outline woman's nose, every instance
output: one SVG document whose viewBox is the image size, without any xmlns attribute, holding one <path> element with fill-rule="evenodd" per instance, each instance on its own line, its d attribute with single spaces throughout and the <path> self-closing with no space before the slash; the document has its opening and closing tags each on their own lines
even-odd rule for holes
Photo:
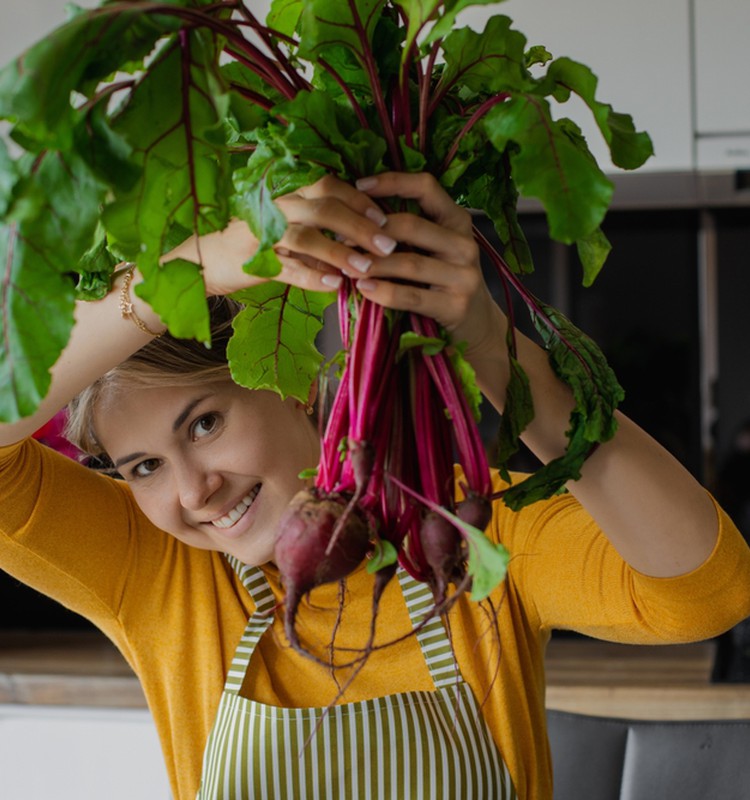
<svg viewBox="0 0 750 800">
<path fill-rule="evenodd" d="M 221 478 L 218 473 L 193 466 L 184 466 L 178 476 L 178 494 L 181 506 L 189 511 L 200 511 L 208 504 L 212 496 L 221 484 Z"/>
</svg>

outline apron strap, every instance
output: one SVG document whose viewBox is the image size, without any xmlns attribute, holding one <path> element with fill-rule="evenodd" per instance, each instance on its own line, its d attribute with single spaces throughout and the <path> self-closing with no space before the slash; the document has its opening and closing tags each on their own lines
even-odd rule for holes
<svg viewBox="0 0 750 800">
<path fill-rule="evenodd" d="M 460 678 L 460 670 L 456 660 L 452 646 L 441 617 L 435 615 L 422 628 L 417 631 L 416 635 L 428 668 L 437 689 L 444 688 L 455 684 Z M 399 566 L 397 573 L 413 628 L 417 628 L 435 603 L 432 592 L 427 583 L 415 579 Z"/>
<path fill-rule="evenodd" d="M 237 694 L 241 688 L 250 659 L 258 642 L 273 621 L 273 610 L 276 600 L 263 572 L 259 567 L 245 565 L 233 556 L 226 557 L 250 595 L 256 607 L 250 618 L 227 675 L 225 690 Z M 461 679 L 460 672 L 449 637 L 440 616 L 435 616 L 419 629 L 416 634 L 423 656 L 436 688 L 449 687 Z M 402 592 L 413 628 L 417 628 L 435 603 L 429 585 L 411 577 L 403 568 L 399 567 L 397 573 Z"/>
<path fill-rule="evenodd" d="M 225 691 L 238 695 L 252 655 L 261 637 L 272 623 L 274 618 L 272 612 L 276 602 L 272 591 L 260 567 L 245 565 L 235 557 L 227 555 L 227 559 L 249 593 L 255 605 L 255 610 L 250 618 L 236 651 L 225 681 Z"/>
</svg>

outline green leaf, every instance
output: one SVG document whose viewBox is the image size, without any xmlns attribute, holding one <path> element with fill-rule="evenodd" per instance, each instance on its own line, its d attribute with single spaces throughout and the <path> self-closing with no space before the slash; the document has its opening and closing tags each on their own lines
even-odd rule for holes
<svg viewBox="0 0 750 800">
<path fill-rule="evenodd" d="M 18 184 L 13 218 L 0 224 L 0 250 L 2 254 L 3 274 L 0 284 L 0 305 L 3 317 L 2 338 L 0 342 L 0 420 L 13 421 L 33 413 L 49 388 L 49 371 L 67 343 L 72 327 L 75 296 L 74 283 L 69 274 L 82 254 L 93 247 L 103 188 L 93 177 L 83 162 L 73 155 L 47 153 L 35 162 L 33 172 Z"/>
<path fill-rule="evenodd" d="M 28 176 L 17 184 L 11 218 L 21 223 L 20 233 L 22 245 L 37 250 L 35 258 L 44 259 L 61 273 L 71 272 L 96 241 L 101 204 L 107 189 L 96 178 L 81 159 L 74 153 L 63 154 L 47 151 L 35 161 Z"/>
<path fill-rule="evenodd" d="M 281 270 L 281 265 L 272 248 L 282 237 L 287 227 L 286 218 L 274 202 L 273 175 L 280 162 L 288 169 L 294 169 L 295 163 L 290 154 L 271 147 L 264 143 L 260 143 L 244 168 L 235 171 L 233 176 L 236 193 L 232 199 L 232 210 L 234 215 L 246 221 L 258 241 L 258 247 L 253 257 L 244 266 L 246 272 L 264 277 L 275 277 Z"/>
<path fill-rule="evenodd" d="M 534 417 L 534 406 L 528 377 L 516 357 L 509 351 L 509 360 L 510 376 L 506 387 L 504 409 L 501 419 L 498 436 L 498 448 L 497 459 L 504 477 L 507 481 L 508 475 L 506 465 L 511 456 L 519 450 L 520 436 Z"/>
<path fill-rule="evenodd" d="M 465 522 L 448 510 L 418 493 L 392 475 L 388 478 L 405 492 L 454 525 L 459 531 L 467 542 L 469 555 L 468 562 L 468 572 L 472 577 L 471 599 L 478 602 L 486 598 L 505 578 L 510 555 L 502 544 L 491 542 L 483 531 Z"/>
<path fill-rule="evenodd" d="M 338 115 L 340 107 L 328 96 L 320 92 L 300 91 L 293 100 L 280 104 L 273 111 L 290 123 L 284 139 L 286 145 L 291 152 L 302 155 L 305 161 L 317 164 L 341 176 L 346 176 L 343 156 L 349 148 L 347 138 L 338 126 Z"/>
<path fill-rule="evenodd" d="M 611 250 L 611 244 L 601 229 L 599 227 L 588 236 L 582 238 L 577 241 L 577 250 L 584 272 L 583 285 L 587 287 L 591 286 L 601 270 Z"/>
<path fill-rule="evenodd" d="M 565 455 L 551 461 L 520 483 L 508 489 L 502 499 L 514 511 L 530 503 L 549 497 L 563 489 L 567 482 L 579 479 L 581 466 L 596 444 L 610 439 L 617 430 L 615 410 L 624 397 L 624 393 L 599 347 L 557 310 L 547 305 L 540 304 L 532 317 L 547 349 L 551 366 L 559 378 L 571 388 L 576 403 L 570 417 L 570 427 L 566 434 L 569 440 Z"/>
<path fill-rule="evenodd" d="M 406 144 L 406 139 L 402 135 L 399 142 L 401 151 L 403 158 L 403 169 L 407 172 L 422 172 L 426 164 L 426 159 L 423 153 L 417 149 Z"/>
<path fill-rule="evenodd" d="M 469 552 L 468 565 L 468 574 L 472 576 L 471 599 L 477 602 L 484 600 L 505 578 L 510 555 L 505 547 L 500 543 L 493 543 L 479 529 L 464 523 L 459 526 L 455 520 L 461 521 L 454 517 L 454 524 L 461 528 L 463 535 L 467 539 Z"/>
<path fill-rule="evenodd" d="M 503 501 L 512 511 L 518 511 L 523 507 L 563 492 L 566 484 L 580 478 L 580 469 L 592 447 L 591 443 L 586 441 L 577 417 L 574 413 L 571 417 L 571 432 L 568 446 L 564 455 L 552 460 L 518 483 L 507 489 L 503 496 Z"/>
<path fill-rule="evenodd" d="M 366 106 L 371 102 L 372 92 L 370 81 L 367 73 L 358 57 L 348 47 L 331 45 L 325 49 L 324 54 L 325 68 L 319 66 L 315 68 L 313 76 L 313 87 L 340 103 L 350 103 L 342 85 L 342 81 L 350 93 L 354 95 L 361 106 Z M 337 80 L 332 73 L 337 76 Z"/>
<path fill-rule="evenodd" d="M 510 28 L 512 21 L 507 17 L 499 15 L 489 19 L 483 32 L 479 33 L 467 28 L 456 30 L 443 40 L 443 48 L 446 65 L 440 84 L 452 85 L 456 83 L 473 91 L 484 95 L 511 90 L 522 90 L 531 83 L 525 68 L 525 53 L 526 39 L 524 35 Z"/>
<path fill-rule="evenodd" d="M 4 140 L 0 136 L 0 217 L 4 216 L 11 205 L 13 193 L 19 174 L 16 166 L 8 151 Z"/>
<path fill-rule="evenodd" d="M 556 92 L 557 99 L 565 100 L 567 94 L 572 91 L 582 98 L 591 110 L 601 133 L 609 147 L 613 163 L 623 169 L 634 169 L 641 166 L 653 153 L 653 147 L 650 137 L 645 132 L 636 132 L 632 117 L 614 111 L 611 105 L 600 102 L 595 97 L 598 80 L 589 67 L 567 58 L 560 58 L 551 63 L 547 72 L 547 81 L 554 81 L 563 92 Z"/>
<path fill-rule="evenodd" d="M 335 294 L 309 292 L 274 282 L 268 282 L 237 293 L 233 296 L 247 306 L 234 320 L 235 332 L 228 345 L 228 357 L 233 378 L 237 383 L 251 389 L 265 389 L 275 391 L 283 398 L 290 396 L 307 403 L 309 390 L 323 360 L 313 343 L 322 326 L 323 310 L 334 300 Z"/>
<path fill-rule="evenodd" d="M 617 426 L 614 417 L 614 410 L 624 398 L 624 392 L 599 346 L 557 310 L 542 303 L 539 314 L 534 315 L 534 323 L 541 336 L 548 351 L 552 367 L 558 376 L 572 389 L 576 404 L 576 409 L 582 416 L 585 438 L 590 443 L 606 441 L 614 435 Z"/>
<path fill-rule="evenodd" d="M 444 10 L 423 41 L 425 45 L 429 44 L 440 38 L 446 37 L 456 27 L 456 16 L 466 8 L 473 6 L 495 4 L 503 0 L 455 0 L 451 2 L 437 3 L 432 2 L 424 3 L 417 1 L 397 4 L 403 7 L 410 6 L 423 6 L 430 7 L 442 4 Z M 426 21 L 429 17 L 423 13 L 422 17 Z M 411 24 L 411 14 L 409 18 Z"/>
<path fill-rule="evenodd" d="M 373 574 L 383 568 L 396 563 L 398 559 L 398 553 L 396 548 L 390 541 L 378 538 L 375 541 L 375 546 L 371 556 L 367 561 L 366 565 L 367 573 Z"/>
<path fill-rule="evenodd" d="M 167 326 L 174 337 L 195 339 L 210 344 L 210 323 L 204 283 L 199 265 L 182 259 L 173 259 L 159 267 L 148 282 L 144 282 L 135 287 L 135 293 L 149 304 Z"/>
<path fill-rule="evenodd" d="M 588 236 L 599 226 L 607 210 L 613 194 L 613 184 L 604 174 L 591 156 L 576 126 L 568 120 L 553 120 L 546 99 L 530 94 L 516 96 L 489 111 L 483 122 L 490 139 L 498 151 L 503 152 L 512 141 L 517 147 L 508 150 L 514 181 L 522 195 L 539 198 L 546 211 L 550 235 L 559 242 L 570 243 Z"/>
<path fill-rule="evenodd" d="M 305 5 L 304 0 L 274 0 L 271 4 L 270 10 L 266 18 L 266 24 L 273 29 L 290 37 L 294 35 L 299 25 L 302 12 Z"/>
<path fill-rule="evenodd" d="M 173 233 L 178 232 L 184 237 L 192 233 L 201 234 L 223 229 L 229 218 L 228 198 L 231 194 L 223 122 L 226 109 L 226 100 L 216 64 L 218 53 L 214 42 L 197 30 L 164 48 L 131 94 L 128 104 L 112 123 L 114 131 L 127 140 L 133 149 L 132 159 L 142 170 L 138 181 L 130 191 L 116 191 L 115 200 L 104 209 L 103 220 L 109 235 L 112 249 L 125 259 L 137 262 L 147 284 L 156 273 L 161 255 L 175 243 Z M 173 314 L 171 324 L 181 326 Z"/>
<path fill-rule="evenodd" d="M 420 33 L 432 18 L 443 3 L 443 0 L 396 0 L 395 4 L 402 10 L 407 23 L 407 27 L 403 53 L 404 59 L 408 56 Z"/>
<path fill-rule="evenodd" d="M 449 358 L 460 386 L 468 402 L 474 418 L 477 422 L 481 419 L 481 413 L 482 395 L 476 380 L 476 374 L 473 368 L 464 356 L 466 342 L 454 344 L 451 350 Z"/>
<path fill-rule="evenodd" d="M 526 51 L 525 58 L 526 68 L 530 67 L 537 64 L 543 65 L 549 62 L 553 58 L 552 54 L 543 46 L 537 45 L 531 47 Z"/>
<path fill-rule="evenodd" d="M 33 413 L 47 393 L 50 385 L 49 370 L 59 357 L 69 338 L 73 324 L 74 292 L 73 283 L 46 260 L 38 257 L 27 241 L 19 226 L 0 224 L 0 251 L 4 257 L 3 279 L 0 285 L 0 303 L 3 315 L 3 334 L 0 347 L 0 419 L 4 422 L 14 422 Z"/>
<path fill-rule="evenodd" d="M 94 244 L 80 259 L 77 268 L 79 272 L 79 279 L 76 289 L 76 298 L 82 300 L 101 300 L 111 289 L 112 275 L 119 261 L 109 251 L 107 247 L 106 235 L 101 225 L 98 225 Z"/>
<path fill-rule="evenodd" d="M 266 84 L 261 78 L 248 68 L 236 61 L 227 63 L 220 66 L 220 72 L 227 88 L 229 95 L 229 106 L 231 114 L 228 123 L 236 125 L 237 139 L 254 139 L 255 131 L 267 124 L 270 118 L 269 113 L 249 97 L 259 95 L 273 104 L 282 101 L 283 97 Z"/>
<path fill-rule="evenodd" d="M 73 129 L 73 139 L 75 151 L 81 156 L 95 175 L 108 185 L 127 191 L 133 188 L 141 175 L 142 169 L 131 162 L 132 148 L 123 137 L 112 130 L 106 117 L 106 111 L 104 103 L 97 103 L 87 111 Z"/>
<path fill-rule="evenodd" d="M 499 239 L 503 246 L 503 258 L 514 273 L 534 273 L 534 264 L 531 250 L 518 216 L 517 205 L 518 193 L 512 178 L 499 164 L 497 170 L 477 168 L 478 177 L 472 179 L 466 192 L 466 200 L 469 207 L 483 210 L 492 222 Z"/>
<path fill-rule="evenodd" d="M 327 47 L 333 45 L 349 47 L 362 61 L 366 50 L 372 51 L 372 42 L 374 31 L 381 13 L 385 5 L 385 0 L 355 0 L 351 2 L 343 3 L 338 0 L 306 0 L 300 22 L 300 42 L 299 55 L 314 61 L 317 55 Z"/>
<path fill-rule="evenodd" d="M 446 344 L 444 340 L 436 337 L 429 337 L 418 334 L 413 331 L 405 331 L 399 338 L 399 346 L 396 358 L 399 359 L 408 351 L 415 348 L 421 348 L 424 354 L 428 356 L 433 356 L 443 350 Z"/>
</svg>

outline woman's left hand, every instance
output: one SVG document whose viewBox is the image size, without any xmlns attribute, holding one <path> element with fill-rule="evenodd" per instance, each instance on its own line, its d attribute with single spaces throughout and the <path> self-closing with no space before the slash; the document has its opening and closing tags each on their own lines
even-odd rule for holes
<svg viewBox="0 0 750 800">
<path fill-rule="evenodd" d="M 482 276 L 478 247 L 473 237 L 471 214 L 456 204 L 431 174 L 387 172 L 357 182 L 357 188 L 373 198 L 400 198 L 415 201 L 424 215 L 386 210 L 387 221 L 383 231 L 401 245 L 391 255 L 376 257 L 364 276 L 348 269 L 347 275 L 357 280 L 357 287 L 365 297 L 390 308 L 415 312 L 433 318 L 449 332 L 454 342 L 467 342 L 466 354 L 470 361 L 485 359 L 490 352 L 495 356 L 504 351 L 505 317 L 493 300 Z"/>
</svg>

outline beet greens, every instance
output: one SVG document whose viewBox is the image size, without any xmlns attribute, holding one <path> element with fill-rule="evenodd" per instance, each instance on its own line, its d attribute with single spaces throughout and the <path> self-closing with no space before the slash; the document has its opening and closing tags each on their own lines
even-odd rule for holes
<svg viewBox="0 0 750 800">
<path fill-rule="evenodd" d="M 555 110 L 574 93 L 588 105 L 618 167 L 637 168 L 652 154 L 650 140 L 625 116 L 596 98 L 596 78 L 589 67 L 534 46 L 502 14 L 490 17 L 482 33 L 457 26 L 456 14 L 471 2 L 449 0 L 275 0 L 265 23 L 254 15 L 250 0 L 110 0 L 94 10 L 77 10 L 69 21 L 0 71 L 0 117 L 11 122 L 12 149 L 0 141 L 0 244 L 6 253 L 1 293 L 3 328 L 0 349 L 0 418 L 10 422 L 33 412 L 49 388 L 49 371 L 70 337 L 75 297 L 98 298 L 108 291 L 115 264 L 134 260 L 145 279 L 138 289 L 176 336 L 209 339 L 201 264 L 178 259 L 160 266 L 159 257 L 189 236 L 223 229 L 233 216 L 246 221 L 261 243 L 245 270 L 272 279 L 281 269 L 274 248 L 287 225 L 273 199 L 330 173 L 349 181 L 389 169 L 432 172 L 459 204 L 481 210 L 492 220 L 500 243 L 496 248 L 477 231 L 476 240 L 499 275 L 507 296 L 521 295 L 559 376 L 575 393 L 567 453 L 503 494 L 511 509 L 550 495 L 576 476 L 588 452 L 614 433 L 613 413 L 623 394 L 597 347 L 558 312 L 529 294 L 519 276 L 534 269 L 515 207 L 520 194 L 541 201 L 553 239 L 577 246 L 587 284 L 594 280 L 610 248 L 600 228 L 612 195 L 612 184 L 594 161 L 577 125 Z M 477 389 L 460 349 L 432 319 L 377 308 L 345 281 L 337 297 L 305 292 L 271 281 L 236 294 L 244 304 L 228 352 L 235 381 L 305 400 L 323 362 L 314 345 L 326 305 L 337 300 L 344 354 L 338 390 L 326 422 L 313 494 L 336 509 L 321 559 L 370 550 L 369 568 L 380 575 L 374 603 L 398 560 L 413 576 L 431 583 L 439 610 L 447 601 L 449 584 L 471 586 L 474 599 L 484 599 L 503 578 L 507 554 L 484 537 L 492 491 L 488 465 L 477 427 Z M 534 410 L 511 326 L 507 340 L 511 372 L 499 440 L 503 473 Z M 461 503 L 454 498 L 453 460 L 462 466 Z M 309 591 L 317 579 L 294 585 L 297 593 Z M 363 523 L 370 545 L 361 545 Z M 349 569 L 362 557 L 346 557 Z"/>
</svg>

